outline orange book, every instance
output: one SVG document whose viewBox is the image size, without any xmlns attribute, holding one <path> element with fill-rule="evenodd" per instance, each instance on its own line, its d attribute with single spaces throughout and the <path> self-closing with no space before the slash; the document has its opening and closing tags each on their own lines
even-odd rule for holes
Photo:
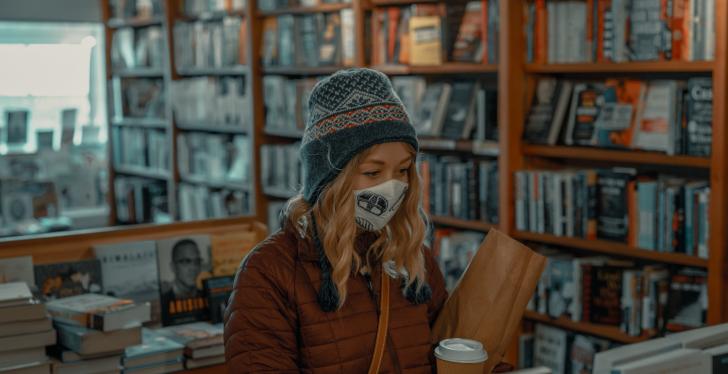
<svg viewBox="0 0 728 374">
<path fill-rule="evenodd" d="M 534 29 L 535 35 L 534 34 L 535 49 L 534 60 L 538 63 L 546 63 L 548 54 L 548 17 L 546 4 L 546 0 L 536 0 L 535 4 L 536 10 L 536 16 Z"/>
<path fill-rule="evenodd" d="M 247 37 L 247 17 L 242 17 L 240 25 L 238 55 L 238 63 L 242 65 L 247 64 L 247 43 L 246 45 Z"/>
<path fill-rule="evenodd" d="M 371 54 L 372 64 L 379 65 L 384 63 L 381 53 L 381 46 L 383 45 L 384 41 L 381 34 L 381 26 L 383 18 L 387 16 L 384 11 L 379 8 L 375 8 L 372 13 L 371 21 L 372 23 L 371 27 L 372 39 L 372 49 Z"/>
<path fill-rule="evenodd" d="M 386 58 L 387 62 L 394 62 L 395 58 L 396 49 L 398 40 L 397 38 L 399 21 L 400 19 L 400 9 L 397 7 L 391 7 L 387 9 L 388 16 L 387 31 L 387 52 Z"/>
<path fill-rule="evenodd" d="M 627 183 L 627 200 L 628 204 L 627 208 L 628 216 L 628 221 L 627 244 L 633 247 L 637 247 L 637 241 L 639 230 L 639 216 L 637 194 L 637 182 L 633 180 Z"/>
<path fill-rule="evenodd" d="M 673 0 L 673 5 L 671 25 L 672 37 L 672 60 L 687 60 L 688 34 L 690 20 L 688 19 L 687 14 L 689 7 L 689 0 Z"/>
<path fill-rule="evenodd" d="M 598 3 L 597 32 L 597 62 L 607 62 L 605 55 L 605 42 L 604 38 L 605 34 L 605 17 L 606 13 L 611 11 L 611 0 L 599 0 Z"/>
</svg>

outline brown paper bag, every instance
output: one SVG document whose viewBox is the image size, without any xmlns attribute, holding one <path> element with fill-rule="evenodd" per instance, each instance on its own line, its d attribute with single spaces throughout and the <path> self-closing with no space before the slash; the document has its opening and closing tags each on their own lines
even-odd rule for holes
<svg viewBox="0 0 728 374">
<path fill-rule="evenodd" d="M 481 342 L 489 355 L 483 373 L 489 373 L 502 359 L 519 325 L 526 307 L 536 287 L 547 260 L 525 246 L 499 231 L 492 228 L 448 299 L 438 317 L 433 328 L 433 342 L 438 342 L 443 339 L 456 337 L 473 339 Z"/>
</svg>

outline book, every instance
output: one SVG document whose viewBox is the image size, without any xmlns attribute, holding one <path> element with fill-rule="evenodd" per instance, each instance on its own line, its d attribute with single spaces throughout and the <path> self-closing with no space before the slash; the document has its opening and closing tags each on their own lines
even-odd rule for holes
<svg viewBox="0 0 728 374">
<path fill-rule="evenodd" d="M 48 357 L 46 354 L 46 348 L 43 346 L 38 347 L 0 352 L 0 370 L 9 367 L 36 362 L 43 362 L 47 361 Z"/>
<path fill-rule="evenodd" d="M 28 305 L 31 301 L 32 295 L 28 286 L 25 282 L 11 282 L 9 283 L 0 283 L 0 308 L 6 307 Z"/>
<path fill-rule="evenodd" d="M 687 107 L 687 147 L 686 152 L 688 155 L 705 157 L 711 156 L 712 132 L 712 117 L 713 109 L 712 80 L 709 78 L 692 78 L 688 79 Z"/>
<path fill-rule="evenodd" d="M 46 306 L 37 300 L 33 300 L 26 304 L 11 306 L 0 308 L 0 324 L 11 323 L 23 321 L 31 321 L 46 318 Z"/>
<path fill-rule="evenodd" d="M 710 361 L 708 361 L 701 351 L 694 349 L 686 349 L 683 348 L 642 358 L 634 361 L 618 365 L 611 369 L 611 374 L 646 374 L 666 372 L 681 373 L 687 373 L 710 372 Z"/>
<path fill-rule="evenodd" d="M 721 345 L 719 346 L 710 348 L 703 351 L 704 354 L 708 356 L 711 362 L 712 371 L 709 373 L 717 374 L 728 371 L 728 361 L 726 360 L 728 357 L 728 345 Z"/>
<path fill-rule="evenodd" d="M 592 144 L 595 128 L 595 124 L 600 113 L 602 100 L 601 98 L 603 87 L 601 84 L 595 84 L 579 83 L 574 86 L 571 103 L 571 107 L 568 119 L 569 119 L 568 125 L 566 131 L 566 137 L 565 141 L 566 145 L 588 145 Z"/>
<path fill-rule="evenodd" d="M 437 82 L 427 85 L 421 103 L 418 107 L 418 111 L 415 115 L 415 128 L 418 134 L 422 136 L 438 136 L 440 132 L 445 119 L 447 107 L 452 89 L 452 85 L 446 82 Z"/>
<path fill-rule="evenodd" d="M 624 269 L 620 267 L 608 266 L 591 268 L 591 302 L 589 308 L 589 321 L 600 324 L 615 326 L 620 326 L 622 322 L 622 316 L 621 299 L 624 285 L 622 276 Z"/>
<path fill-rule="evenodd" d="M 446 139 L 453 139 L 453 140 L 470 138 L 474 125 L 475 103 L 476 93 L 479 88 L 477 83 L 462 81 L 462 82 L 452 82 L 452 90 L 448 104 L 442 129 L 440 136 Z"/>
<path fill-rule="evenodd" d="M 0 259 L 0 283 L 15 282 L 25 282 L 31 289 L 35 288 L 35 282 L 33 270 L 32 256 L 19 256 L 21 257 L 16 257 Z"/>
<path fill-rule="evenodd" d="M 118 371 L 121 369 L 120 362 L 120 355 L 111 355 L 113 356 L 101 357 L 92 359 L 88 359 L 71 362 L 53 362 L 53 373 L 56 374 L 92 373 L 104 373 Z"/>
<path fill-rule="evenodd" d="M 160 298 L 162 314 L 162 324 L 166 326 L 205 319 L 207 311 L 207 304 L 203 294 L 202 281 L 211 275 L 210 246 L 210 237 L 205 235 L 197 235 L 186 237 L 179 237 L 161 240 L 157 241 L 160 288 Z"/>
<path fill-rule="evenodd" d="M 100 293 L 102 289 L 101 269 L 99 261 L 95 259 L 67 262 L 52 264 L 35 265 L 35 279 L 42 297 L 49 300 L 77 295 L 87 293 Z"/>
<path fill-rule="evenodd" d="M 56 332 L 52 329 L 44 331 L 30 334 L 15 336 L 9 336 L 0 338 L 0 352 L 14 351 L 52 345 L 56 343 Z"/>
<path fill-rule="evenodd" d="M 141 344 L 141 326 L 107 332 L 61 323 L 55 323 L 54 325 L 58 333 L 58 339 L 60 344 L 65 348 L 81 355 L 116 354 L 119 352 L 123 352 L 126 347 Z"/>
<path fill-rule="evenodd" d="M 193 351 L 198 349 L 221 345 L 223 344 L 223 324 L 212 324 L 208 322 L 196 322 L 188 324 L 167 327 L 157 330 L 157 333 L 161 335 L 185 346 L 185 355 L 190 356 Z"/>
<path fill-rule="evenodd" d="M 635 148 L 647 150 L 662 151 L 670 155 L 675 154 L 675 142 L 673 129 L 677 126 L 676 112 L 678 88 L 677 81 L 659 80 L 649 82 L 642 109 L 638 114 L 635 129 L 635 136 L 632 146 Z"/>
<path fill-rule="evenodd" d="M 0 373 L 27 374 L 47 374 L 51 372 L 51 363 L 48 361 L 41 361 L 37 362 L 24 363 L 12 366 L 0 368 Z"/>
<path fill-rule="evenodd" d="M 139 303 L 148 302 L 151 306 L 151 321 L 159 323 L 160 317 L 159 286 L 158 281 L 156 243 L 152 241 L 138 241 L 113 244 L 97 245 L 93 247 L 96 258 L 100 261 L 103 287 L 103 292 L 109 296 L 132 300 Z"/>
<path fill-rule="evenodd" d="M 441 65 L 442 63 L 441 17 L 431 16 L 414 16 L 409 20 L 410 50 L 410 65 Z"/>
<path fill-rule="evenodd" d="M 566 373 L 567 348 L 569 341 L 568 333 L 563 330 L 541 324 L 537 324 L 535 328 L 534 339 L 534 353 L 533 364 L 536 366 L 544 366 L 550 368 L 555 373 Z"/>
<path fill-rule="evenodd" d="M 603 96 L 603 104 L 598 117 L 594 125 L 594 137 L 591 144 L 597 146 L 622 148 L 637 147 L 642 142 L 646 142 L 649 126 L 638 127 L 644 123 L 637 118 L 638 113 L 642 113 L 643 102 L 647 91 L 647 84 L 641 81 L 631 79 L 621 80 L 611 79 L 606 81 Z M 633 139 L 641 139 L 636 141 Z"/>
<path fill-rule="evenodd" d="M 124 329 L 140 325 L 150 320 L 151 308 L 148 302 L 135 303 L 133 300 L 116 298 L 99 294 L 83 294 L 49 301 L 46 305 L 51 316 L 58 322 L 75 325 L 102 331 L 110 331 Z"/>
<path fill-rule="evenodd" d="M 211 235 L 212 275 L 217 277 L 222 276 L 230 276 L 235 274 L 240 265 L 242 260 L 247 254 L 257 243 L 257 236 L 255 232 L 250 231 L 246 232 L 236 232 L 221 234 L 215 234 Z"/>
<path fill-rule="evenodd" d="M 142 344 L 126 347 L 122 361 L 126 370 L 132 370 L 149 366 L 160 363 L 180 361 L 183 355 L 184 345 L 160 335 L 154 330 L 142 328 Z"/>
<path fill-rule="evenodd" d="M 600 172 L 598 178 L 598 191 L 599 197 L 598 210 L 597 237 L 604 239 L 626 242 L 629 231 L 628 225 L 627 196 L 627 190 L 629 181 L 634 177 L 634 172 L 618 170 L 606 170 Z"/>
<path fill-rule="evenodd" d="M 703 270 L 692 269 L 686 268 L 671 276 L 668 300 L 667 323 L 666 327 L 668 331 L 683 331 L 687 329 L 704 326 L 706 320 L 707 302 L 707 273 Z"/>
<path fill-rule="evenodd" d="M 569 350 L 569 356 L 571 369 L 571 373 L 591 373 L 593 369 L 594 358 L 596 354 L 609 348 L 610 343 L 606 340 L 580 334 L 576 334 Z"/>
<path fill-rule="evenodd" d="M 218 276 L 203 280 L 203 286 L 208 303 L 210 320 L 213 323 L 222 323 L 224 314 L 231 294 L 233 290 L 233 285 L 234 277 L 230 276 Z"/>
<path fill-rule="evenodd" d="M 523 137 L 527 141 L 531 143 L 555 145 L 563 123 L 566 110 L 570 98 L 572 83 L 567 81 L 559 81 L 555 79 L 542 79 L 538 82 L 532 105 L 529 111 Z"/>
<path fill-rule="evenodd" d="M 51 319 L 46 318 L 39 318 L 41 319 L 32 320 L 14 321 L 0 324 L 0 337 L 20 335 L 42 332 L 52 329 Z"/>
<path fill-rule="evenodd" d="M 483 61 L 484 51 L 484 45 L 488 40 L 482 36 L 487 35 L 487 26 L 482 23 L 488 19 L 483 16 L 485 6 L 479 1 L 469 1 L 465 6 L 458 30 L 450 54 L 452 60 L 460 62 L 479 62 Z"/>
</svg>

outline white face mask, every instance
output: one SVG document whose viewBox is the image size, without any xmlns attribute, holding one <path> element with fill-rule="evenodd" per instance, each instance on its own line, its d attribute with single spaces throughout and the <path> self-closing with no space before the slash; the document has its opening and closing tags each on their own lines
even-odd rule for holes
<svg viewBox="0 0 728 374">
<path fill-rule="evenodd" d="M 393 179 L 381 184 L 368 188 L 354 191 L 355 199 L 355 216 L 358 226 L 364 230 L 369 231 L 377 231 L 383 229 L 397 211 L 403 201 L 409 184 Z"/>
</svg>

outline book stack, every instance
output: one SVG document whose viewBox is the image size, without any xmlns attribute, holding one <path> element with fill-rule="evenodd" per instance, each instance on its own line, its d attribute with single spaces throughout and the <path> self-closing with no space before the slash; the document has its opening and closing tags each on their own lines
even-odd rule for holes
<svg viewBox="0 0 728 374">
<path fill-rule="evenodd" d="M 707 273 L 703 270 L 684 268 L 676 270 L 654 265 L 638 267 L 632 262 L 598 257 L 576 257 L 546 248 L 543 253 L 548 256 L 548 264 L 530 304 L 529 309 L 554 318 L 565 317 L 577 322 L 586 322 L 617 327 L 629 336 L 653 336 L 664 331 L 676 332 L 704 326 L 707 307 Z"/>
<path fill-rule="evenodd" d="M 114 120 L 119 121 L 129 118 L 140 118 L 161 121 L 165 118 L 166 96 L 166 88 L 162 79 L 147 79 L 125 78 L 114 77 L 111 82 L 111 91 L 112 104 L 111 108 Z"/>
<path fill-rule="evenodd" d="M 609 79 L 605 83 L 564 81 L 553 79 L 544 79 L 539 81 L 524 132 L 524 139 L 532 143 L 553 145 L 558 144 L 644 150 L 662 152 L 672 155 L 680 154 L 704 157 L 710 156 L 712 137 L 712 82 L 710 78 L 691 78 L 687 82 L 670 80 Z"/>
<path fill-rule="evenodd" d="M 434 231 L 432 247 L 433 253 L 443 274 L 447 290 L 452 290 L 455 286 L 466 269 L 479 248 L 484 238 L 484 234 L 480 232 L 461 231 L 440 228 Z"/>
<path fill-rule="evenodd" d="M 219 1 L 201 0 L 185 0 L 183 3 L 183 13 L 187 16 L 203 16 L 208 15 L 223 14 L 227 12 L 237 12 L 245 10 L 246 0 Z"/>
<path fill-rule="evenodd" d="M 516 201 L 516 226 L 518 230 L 589 239 L 601 239 L 621 242 L 631 246 L 653 251 L 684 254 L 708 259 L 708 208 L 710 200 L 710 188 L 707 181 L 696 181 L 665 175 L 637 175 L 634 169 L 616 168 L 600 170 L 577 170 L 557 171 L 537 170 L 519 171 L 515 173 Z"/>
<path fill-rule="evenodd" d="M 283 134 L 293 136 L 302 136 L 308 117 L 308 101 L 311 92 L 317 80 L 312 78 L 300 79 L 292 79 L 281 76 L 269 75 L 264 77 L 263 82 L 264 89 L 265 121 L 265 129 L 267 133 L 278 134 Z"/>
<path fill-rule="evenodd" d="M 245 185 L 234 186 L 230 184 L 209 187 L 205 184 L 201 185 L 189 183 L 179 183 L 178 188 L 179 198 L 179 219 L 183 221 L 195 221 L 216 218 L 235 217 L 250 214 L 251 210 L 251 194 Z"/>
<path fill-rule="evenodd" d="M 430 214 L 459 218 L 465 220 L 477 220 L 493 224 L 497 224 L 499 220 L 498 207 L 498 166 L 496 161 L 469 160 L 464 161 L 457 157 L 449 156 L 422 155 L 421 166 L 423 182 L 426 186 L 427 191 L 425 200 L 429 201 Z"/>
<path fill-rule="evenodd" d="M 193 126 L 197 128 L 222 128 L 241 131 L 248 131 L 251 127 L 249 104 L 249 98 L 246 93 L 245 77 L 199 77 L 177 80 L 172 82 L 172 90 L 171 95 L 174 117 L 178 127 Z"/>
<path fill-rule="evenodd" d="M 120 370 L 121 355 L 127 347 L 141 344 L 141 325 L 151 320 L 151 305 L 147 303 L 137 303 L 128 299 L 120 299 L 99 294 L 83 294 L 48 301 L 48 310 L 59 333 L 59 346 L 56 353 L 58 361 L 54 365 L 54 372 L 74 373 L 78 372 L 101 373 Z"/>
<path fill-rule="evenodd" d="M 446 61 L 495 64 L 497 60 L 498 40 L 498 0 L 459 2 L 444 4 L 417 4 L 404 7 L 400 6 L 380 7 L 374 8 L 372 15 L 372 39 L 373 43 L 372 58 L 373 64 L 438 65 Z"/>
<path fill-rule="evenodd" d="M 111 18 L 126 19 L 144 19 L 163 15 L 163 10 L 162 5 L 163 1 L 159 0 L 111 0 L 110 3 Z"/>
<path fill-rule="evenodd" d="M 411 116 L 417 132 L 419 136 L 453 140 L 471 139 L 481 141 L 494 141 L 498 139 L 497 132 L 497 94 L 495 90 L 482 84 L 478 81 L 434 81 L 428 82 L 422 77 L 393 77 L 392 83 L 395 90 Z"/>
<path fill-rule="evenodd" d="M 300 143 L 281 145 L 266 144 L 261 146 L 260 154 L 261 170 L 261 184 L 266 193 L 284 198 L 292 197 L 300 189 L 302 174 L 302 166 L 298 157 L 299 153 Z"/>
<path fill-rule="evenodd" d="M 155 330 L 144 328 L 142 330 L 142 344 L 126 347 L 122 360 L 123 369 L 124 373 L 130 373 L 159 374 L 180 371 L 184 369 L 184 345 L 176 342 L 161 335 Z"/>
<path fill-rule="evenodd" d="M 114 183 L 116 215 L 117 222 L 121 224 L 148 223 L 165 223 L 171 220 L 169 212 L 167 186 L 167 182 L 133 177 L 128 177 L 116 176 Z"/>
<path fill-rule="evenodd" d="M 286 15 L 265 18 L 263 22 L 263 36 L 262 57 L 264 66 L 307 67 L 352 65 L 354 61 L 354 18 L 353 9 L 347 8 L 337 12 L 296 15 Z"/>
<path fill-rule="evenodd" d="M 185 366 L 187 370 L 203 367 L 221 364 L 225 362 L 223 338 L 223 324 L 212 324 L 208 322 L 197 322 L 176 326 L 166 327 L 157 331 L 158 334 L 174 341 L 184 346 Z"/>
<path fill-rule="evenodd" d="M 244 42 L 246 38 L 246 18 L 225 16 L 219 21 L 212 21 L 208 20 L 191 22 L 176 22 L 174 26 L 174 45 L 175 63 L 178 71 L 183 72 L 187 69 L 204 69 L 239 66 L 245 64 L 247 60 Z"/>
<path fill-rule="evenodd" d="M 522 335 L 519 344 L 519 359 L 525 367 L 542 366 L 550 369 L 550 373 L 557 374 L 580 373 L 592 373 L 596 354 L 616 346 L 606 340 L 580 334 L 569 332 L 559 328 L 536 323 L 533 333 Z"/>
<path fill-rule="evenodd" d="M 251 145 L 249 137 L 241 135 L 219 134 L 212 134 L 197 132 L 187 132 L 177 136 L 178 166 L 179 172 L 183 179 L 186 177 L 194 179 L 200 179 L 215 182 L 223 182 L 238 183 L 242 185 L 247 184 L 251 179 L 250 151 Z"/>
<path fill-rule="evenodd" d="M 40 373 L 50 374 L 50 364 L 46 355 L 45 347 L 56 343 L 56 333 L 46 315 L 46 306 L 34 298 L 26 282 L 11 282 L 7 283 L 0 283 L 0 373 Z"/>
<path fill-rule="evenodd" d="M 528 61 L 541 63 L 656 61 L 687 61 L 712 60 L 715 53 L 715 0 L 685 0 L 663 1 L 645 0 L 627 1 L 619 0 L 597 1 L 587 0 L 567 1 L 537 0 L 527 4 L 526 38 Z"/>
<path fill-rule="evenodd" d="M 161 26 L 151 26 L 142 28 L 121 28 L 113 32 L 111 48 L 111 63 L 113 71 L 118 71 L 126 69 L 143 68 L 155 68 L 161 70 L 165 62 L 164 49 L 165 41 L 164 32 Z"/>
<path fill-rule="evenodd" d="M 351 0 L 270 0 L 266 1 L 262 1 L 258 3 L 258 9 L 262 11 L 270 11 L 282 8 L 301 7 L 314 7 L 318 5 L 325 4 L 338 4 L 351 3 Z"/>
<path fill-rule="evenodd" d="M 112 128 L 112 136 L 113 162 L 116 167 L 129 167 L 163 173 L 167 173 L 170 169 L 170 151 L 168 134 L 161 130 L 132 127 L 117 126 Z"/>
</svg>

